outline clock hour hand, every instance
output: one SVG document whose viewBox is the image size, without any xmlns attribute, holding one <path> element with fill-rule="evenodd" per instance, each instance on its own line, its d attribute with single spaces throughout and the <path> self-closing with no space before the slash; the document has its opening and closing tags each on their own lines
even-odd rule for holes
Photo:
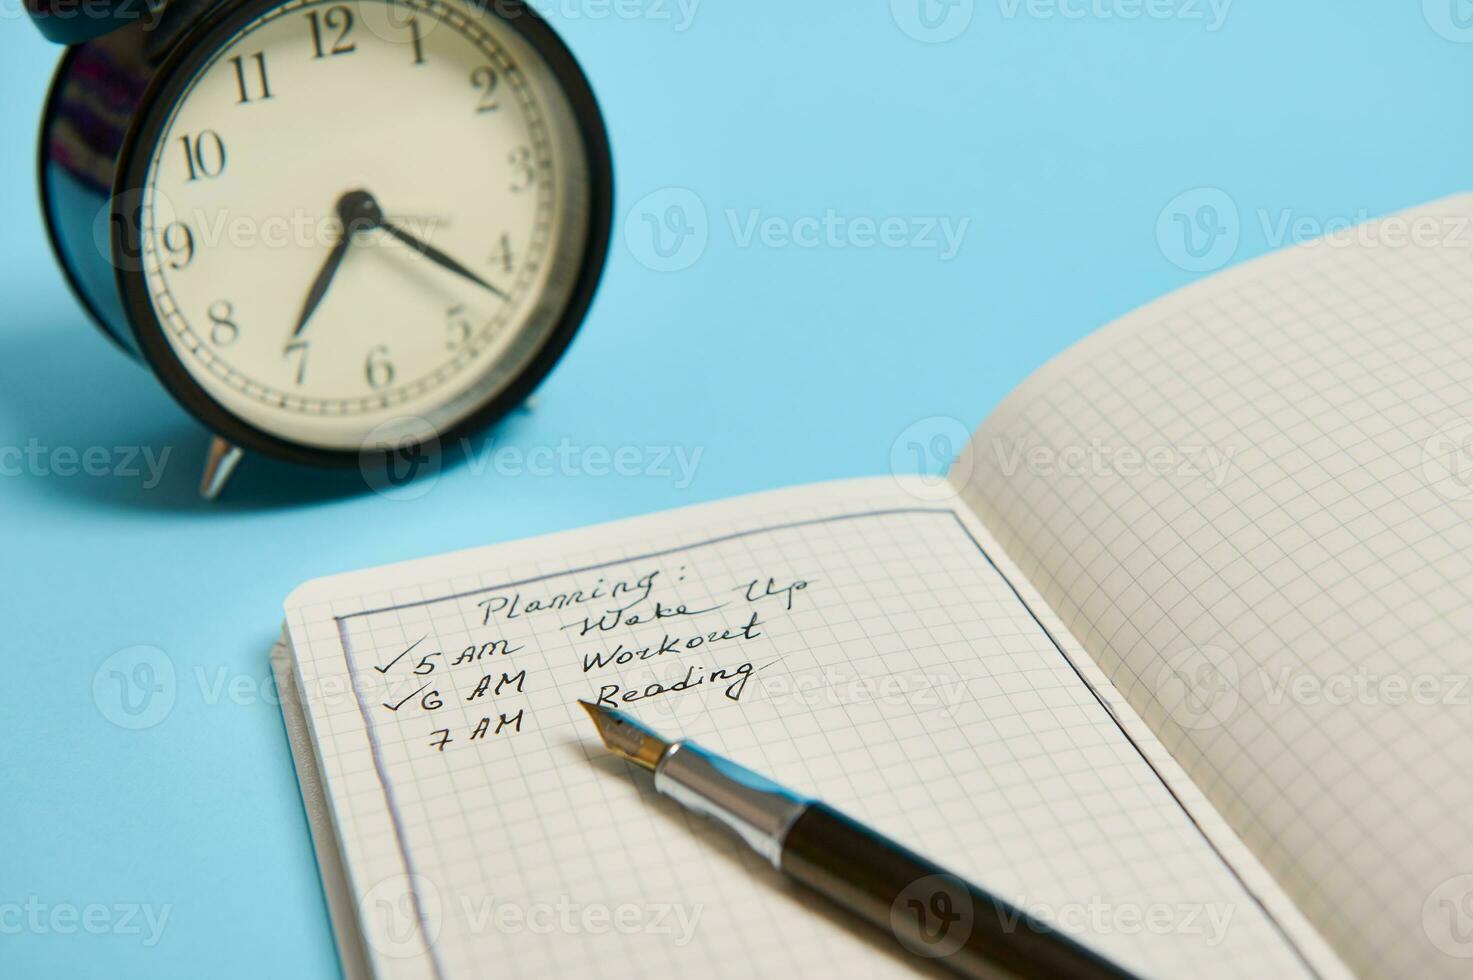
<svg viewBox="0 0 1473 980">
<path fill-rule="evenodd" d="M 381 218 L 378 227 L 382 230 L 438 265 L 478 285 L 504 300 L 508 298 L 505 292 L 485 280 L 455 260 L 434 247 Z"/>
<path fill-rule="evenodd" d="M 292 335 L 294 339 L 301 335 L 311 317 L 323 299 L 348 250 L 353 234 L 358 231 L 376 227 L 383 218 L 377 204 L 367 192 L 359 190 L 349 192 L 341 196 L 335 206 L 342 228 L 340 235 L 310 288 Z"/>
</svg>

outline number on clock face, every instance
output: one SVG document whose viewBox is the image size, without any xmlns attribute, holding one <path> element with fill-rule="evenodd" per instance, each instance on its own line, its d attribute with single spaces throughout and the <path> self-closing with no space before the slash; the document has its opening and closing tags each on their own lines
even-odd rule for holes
<svg viewBox="0 0 1473 980">
<path fill-rule="evenodd" d="M 178 98 L 152 154 L 143 191 L 144 280 L 163 334 L 190 377 L 224 410 L 267 432 L 328 449 L 356 449 L 367 431 L 391 418 L 417 415 L 441 423 L 505 382 L 503 363 L 549 329 L 545 291 L 555 262 L 585 230 L 569 191 L 587 180 L 587 162 L 567 103 L 529 46 L 504 24 L 461 0 L 363 0 L 350 4 L 290 0 L 245 23 L 197 72 Z"/>
</svg>

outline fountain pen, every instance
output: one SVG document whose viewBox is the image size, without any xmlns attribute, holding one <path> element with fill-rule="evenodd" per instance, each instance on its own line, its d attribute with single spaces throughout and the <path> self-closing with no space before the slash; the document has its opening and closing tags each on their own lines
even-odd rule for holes
<svg viewBox="0 0 1473 980">
<path fill-rule="evenodd" d="M 1028 980 L 1128 980 L 1135 976 L 998 896 L 964 880 L 824 804 L 795 793 L 762 776 L 689 741 L 667 741 L 623 712 L 581 700 L 603 742 L 614 754 L 653 774 L 656 791 L 732 830 L 779 871 L 851 913 L 888 932 L 907 952 L 929 959 L 963 976 Z"/>
</svg>

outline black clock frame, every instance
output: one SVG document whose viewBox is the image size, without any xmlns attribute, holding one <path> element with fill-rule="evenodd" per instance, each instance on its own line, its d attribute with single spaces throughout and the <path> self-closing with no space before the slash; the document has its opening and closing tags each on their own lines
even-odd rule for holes
<svg viewBox="0 0 1473 980">
<path fill-rule="evenodd" d="M 155 312 L 139 262 L 119 258 L 137 252 L 137 216 L 125 212 L 141 196 L 153 150 L 174 105 L 198 72 L 245 24 L 284 2 L 280 0 L 248 0 L 242 3 L 223 3 L 188 30 L 175 44 L 146 89 L 119 151 L 110 207 L 111 242 L 117 286 L 138 351 L 172 397 L 211 431 L 239 447 L 296 463 L 331 468 L 362 466 L 373 456 L 389 464 L 395 454 L 411 452 L 418 447 L 400 446 L 353 451 L 325 449 L 287 440 L 249 424 L 223 407 L 195 381 L 171 346 Z M 572 291 L 551 332 L 519 375 L 482 405 L 436 438 L 453 438 L 481 430 L 513 410 L 543 381 L 563 355 L 584 320 L 597 289 L 607 257 L 613 215 L 613 174 L 609 140 L 599 106 L 581 66 L 551 27 L 522 0 L 466 0 L 469 5 L 515 29 L 547 65 L 568 100 L 588 163 L 590 184 L 588 226 Z"/>
</svg>

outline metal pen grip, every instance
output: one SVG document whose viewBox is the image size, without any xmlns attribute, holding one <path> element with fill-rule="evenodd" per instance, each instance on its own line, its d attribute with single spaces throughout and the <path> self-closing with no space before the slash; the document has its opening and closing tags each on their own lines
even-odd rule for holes
<svg viewBox="0 0 1473 980">
<path fill-rule="evenodd" d="M 735 832 L 776 867 L 780 865 L 783 842 L 790 827 L 809 805 L 809 801 L 756 773 L 688 742 L 676 742 L 665 752 L 655 770 L 655 789 L 691 810 L 713 819 Z"/>
</svg>

